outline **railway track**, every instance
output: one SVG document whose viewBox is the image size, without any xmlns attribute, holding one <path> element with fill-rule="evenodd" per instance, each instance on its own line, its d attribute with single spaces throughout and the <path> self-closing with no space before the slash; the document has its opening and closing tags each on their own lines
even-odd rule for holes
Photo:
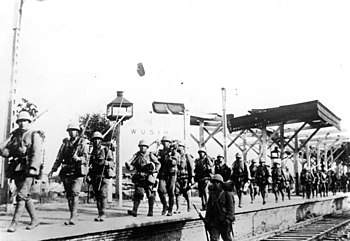
<svg viewBox="0 0 350 241">
<path fill-rule="evenodd" d="M 293 241 L 298 240 L 298 241 L 328 240 L 350 240 L 346 238 L 347 239 L 340 238 L 339 230 L 346 227 L 350 230 L 350 212 L 345 212 L 347 213 L 327 215 L 322 218 L 317 218 L 314 222 L 310 222 L 306 225 L 293 228 L 291 228 L 288 230 L 263 239 L 257 239 L 263 241 Z"/>
</svg>

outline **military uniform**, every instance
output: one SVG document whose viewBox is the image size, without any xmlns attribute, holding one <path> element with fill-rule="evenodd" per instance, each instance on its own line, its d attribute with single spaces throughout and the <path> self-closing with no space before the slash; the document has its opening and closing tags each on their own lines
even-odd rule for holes
<svg viewBox="0 0 350 241">
<path fill-rule="evenodd" d="M 35 179 L 39 177 L 42 167 L 42 149 L 43 137 L 44 135 L 42 131 L 32 130 L 19 128 L 12 132 L 12 135 L 10 139 L 4 146 L 0 147 L 0 156 L 7 158 L 11 158 L 6 171 L 6 177 L 14 180 L 17 189 L 16 202 L 17 202 L 12 222 L 7 231 L 12 232 L 16 231 L 16 226 L 23 212 L 24 206 L 31 217 L 31 222 L 27 229 L 32 229 L 40 223 L 36 217 L 34 205 L 31 198 L 31 193 L 30 191 Z M 21 121 L 25 121 L 32 122 L 32 119 L 28 112 L 23 111 L 18 115 L 17 124 Z"/>
<path fill-rule="evenodd" d="M 259 193 L 259 188 L 256 181 L 256 177 L 257 165 L 255 165 L 256 161 L 254 159 L 249 167 L 250 174 L 251 176 L 249 188 L 251 198 L 251 202 L 252 204 L 254 200 L 256 195 Z"/>
<path fill-rule="evenodd" d="M 289 200 L 291 199 L 291 197 L 290 199 L 292 187 L 294 183 L 294 179 L 292 175 L 289 171 L 290 170 L 286 168 L 284 171 L 285 177 L 286 178 L 285 185 L 287 195 Z"/>
<path fill-rule="evenodd" d="M 227 166 L 223 159 L 224 157 L 222 155 L 218 155 L 217 160 L 215 162 L 215 168 L 214 173 L 216 174 L 220 174 L 223 178 L 224 182 L 228 181 L 230 179 L 231 173 L 231 168 Z"/>
<path fill-rule="evenodd" d="M 177 165 L 177 175 L 175 191 L 176 200 L 176 204 L 177 208 L 176 213 L 180 213 L 180 204 L 179 206 L 180 198 L 181 193 L 184 197 L 187 203 L 187 211 L 191 211 L 190 194 L 190 189 L 189 187 L 192 182 L 193 177 L 194 173 L 194 165 L 193 158 L 188 154 L 179 152 L 179 161 Z M 184 148 L 185 148 L 184 144 L 179 143 L 179 148 L 183 147 Z"/>
<path fill-rule="evenodd" d="M 65 222 L 66 225 L 74 225 L 77 217 L 77 211 L 79 199 L 78 198 L 80 192 L 84 177 L 87 173 L 87 164 L 89 148 L 85 139 L 77 135 L 76 137 L 66 138 L 64 139 L 50 173 L 50 177 L 60 166 L 61 168 L 59 174 L 64 186 L 68 203 L 70 214 L 71 215 L 69 221 Z M 67 128 L 67 132 L 74 131 L 80 132 L 80 128 L 78 124 L 70 124 Z"/>
<path fill-rule="evenodd" d="M 168 142 L 171 146 L 171 140 L 165 135 L 161 140 L 163 144 L 163 149 L 159 151 L 158 156 L 161 165 L 158 176 L 159 181 L 158 192 L 161 202 L 163 206 L 162 215 L 166 214 L 166 211 L 168 216 L 172 216 L 173 212 L 173 208 L 175 201 L 175 190 L 177 175 L 177 165 L 179 161 L 180 157 L 179 153 L 176 150 L 176 148 L 166 147 L 164 142 Z M 167 205 L 166 194 L 168 194 L 168 198 L 169 200 Z"/>
<path fill-rule="evenodd" d="M 202 158 L 201 156 L 195 160 L 195 167 L 194 171 L 195 175 L 194 180 L 196 182 L 198 182 L 198 187 L 199 197 L 201 198 L 202 206 L 202 210 L 205 210 L 208 198 L 208 188 L 209 180 L 212 174 L 214 174 L 214 164 L 212 160 L 208 157 L 205 150 L 204 149 L 200 149 L 197 153 L 203 152 L 204 154 Z"/>
<path fill-rule="evenodd" d="M 126 163 L 126 167 L 130 170 L 134 170 L 136 171 L 132 177 L 132 181 L 135 186 L 135 190 L 133 198 L 133 202 L 134 202 L 132 210 L 128 210 L 128 214 L 137 217 L 137 212 L 140 202 L 143 198 L 145 192 L 148 199 L 149 209 L 148 216 L 153 216 L 153 209 L 155 198 L 155 192 L 153 189 L 156 180 L 156 176 L 160 168 L 160 164 L 157 157 L 153 153 L 148 151 L 144 152 L 138 151 L 134 156 L 130 164 Z M 144 140 L 139 141 L 139 147 L 148 147 Z"/>
<path fill-rule="evenodd" d="M 219 240 L 220 236 L 225 241 L 229 241 L 233 240 L 232 233 L 232 224 L 235 220 L 234 211 L 235 213 L 235 205 L 233 192 L 231 191 L 224 190 L 222 186 L 223 182 L 223 178 L 219 174 L 215 174 L 212 179 L 213 184 L 209 185 L 209 196 L 205 218 L 206 229 L 210 232 L 210 239 L 213 241 Z M 222 184 L 219 186 L 214 185 L 214 182 L 219 182 Z"/>
<path fill-rule="evenodd" d="M 95 195 L 98 212 L 98 216 L 94 221 L 104 221 L 105 215 L 105 211 L 107 204 L 108 187 L 109 179 L 115 177 L 113 156 L 111 152 L 108 147 L 104 146 L 100 143 L 98 144 L 93 143 L 94 145 L 93 149 L 90 155 L 90 159 L 89 163 L 90 167 L 88 174 L 88 178 L 89 182 L 92 186 Z M 101 133 L 95 132 L 92 137 L 92 141 L 94 142 L 94 139 L 100 139 L 102 143 L 103 138 Z"/>
<path fill-rule="evenodd" d="M 282 170 L 280 162 L 277 162 L 277 160 L 275 160 L 274 167 L 272 167 L 272 187 L 275 197 L 275 201 L 278 202 L 278 195 L 280 192 L 281 196 L 283 202 L 284 200 L 284 191 L 286 179 Z"/>
<path fill-rule="evenodd" d="M 242 156 L 239 152 L 236 155 L 237 160 L 233 163 L 231 179 L 235 188 L 237 195 L 238 195 L 239 201 L 238 207 L 242 207 L 242 191 L 244 187 L 245 183 L 246 183 L 251 179 L 250 174 L 250 172 L 247 163 L 246 163 L 242 160 Z"/>
<path fill-rule="evenodd" d="M 310 199 L 311 195 L 313 180 L 314 182 L 314 177 L 310 169 L 311 168 L 304 168 L 301 173 L 301 177 L 300 178 L 301 184 L 303 188 L 303 196 L 304 198 L 306 193 L 306 198 Z"/>
<path fill-rule="evenodd" d="M 263 205 L 266 204 L 266 199 L 267 191 L 270 180 L 269 180 L 271 176 L 270 171 L 267 165 L 265 164 L 265 160 L 262 159 L 260 160 L 260 164 L 257 168 L 255 178 L 257 184 L 263 200 Z"/>
</svg>

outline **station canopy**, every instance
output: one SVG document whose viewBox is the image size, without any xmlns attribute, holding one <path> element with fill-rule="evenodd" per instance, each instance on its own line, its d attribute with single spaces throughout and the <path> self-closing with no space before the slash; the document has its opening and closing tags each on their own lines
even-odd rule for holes
<svg viewBox="0 0 350 241">
<path fill-rule="evenodd" d="M 279 107 L 263 109 L 255 109 L 251 110 L 249 115 L 242 116 L 234 118 L 232 115 L 227 115 L 227 126 L 230 133 L 237 131 L 253 128 L 261 128 L 264 126 L 270 126 L 282 124 L 293 124 L 297 123 L 302 122 L 308 123 L 311 127 L 316 128 L 320 128 L 333 126 L 340 130 L 340 118 L 338 117 L 322 104 L 317 100 L 314 101 L 306 102 L 296 104 L 279 106 Z"/>
</svg>

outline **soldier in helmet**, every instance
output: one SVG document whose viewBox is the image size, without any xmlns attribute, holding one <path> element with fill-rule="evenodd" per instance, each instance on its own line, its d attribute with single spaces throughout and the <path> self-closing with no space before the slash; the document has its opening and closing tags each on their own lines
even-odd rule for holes
<svg viewBox="0 0 350 241">
<path fill-rule="evenodd" d="M 159 181 L 158 192 L 161 202 L 163 206 L 162 215 L 173 216 L 173 208 L 175 201 L 175 189 L 177 173 L 177 164 L 180 158 L 179 154 L 176 150 L 176 147 L 172 146 L 172 140 L 167 136 L 162 136 L 161 143 L 164 149 L 159 150 L 157 155 L 161 165 L 158 176 Z M 169 200 L 168 205 L 166 199 L 166 194 L 168 194 L 168 198 Z"/>
<path fill-rule="evenodd" d="M 236 160 L 233 164 L 232 168 L 232 172 L 231 179 L 235 188 L 239 201 L 238 207 L 241 208 L 242 206 L 242 198 L 243 188 L 246 183 L 251 179 L 250 174 L 250 172 L 248 166 L 246 162 L 244 162 L 242 154 L 238 152 L 237 154 L 236 152 Z"/>
<path fill-rule="evenodd" d="M 199 159 L 198 157 L 195 161 L 195 167 L 194 171 L 195 175 L 194 180 L 196 182 L 198 182 L 198 187 L 199 197 L 201 198 L 202 206 L 202 210 L 206 210 L 206 208 L 208 197 L 208 186 L 210 178 L 214 173 L 214 164 L 212 160 L 207 156 L 207 152 L 204 148 L 200 148 L 198 151 Z"/>
<path fill-rule="evenodd" d="M 259 188 L 256 181 L 256 177 L 257 165 L 257 161 L 256 159 L 252 159 L 251 161 L 251 165 L 249 167 L 251 178 L 249 188 L 250 195 L 251 199 L 251 202 L 252 204 L 256 196 L 259 192 Z"/>
<path fill-rule="evenodd" d="M 190 196 L 191 198 L 190 187 L 190 186 L 193 181 L 194 164 L 193 159 L 190 154 L 186 154 L 185 148 L 185 144 L 183 142 L 179 142 L 178 147 L 178 151 L 180 155 L 179 161 L 177 165 L 177 175 L 175 191 L 176 200 L 176 204 L 177 210 L 173 213 L 180 213 L 180 196 L 182 193 L 187 203 L 187 211 L 189 212 L 191 209 Z"/>
<path fill-rule="evenodd" d="M 217 159 L 215 161 L 215 174 L 220 174 L 223 178 L 224 182 L 228 181 L 231 175 L 231 171 L 230 167 L 227 166 L 224 156 L 221 154 L 220 153 L 217 157 Z"/>
<path fill-rule="evenodd" d="M 284 192 L 286 180 L 286 178 L 283 171 L 282 172 L 281 164 L 281 160 L 279 159 L 275 159 L 273 164 L 272 171 L 272 187 L 275 197 L 275 201 L 277 204 L 278 200 L 279 192 L 281 195 L 282 201 L 284 201 Z"/>
<path fill-rule="evenodd" d="M 136 170 L 132 178 L 132 181 L 135 185 L 135 190 L 133 198 L 133 210 L 128 210 L 128 214 L 136 217 L 139 205 L 144 196 L 145 192 L 148 199 L 148 206 L 149 208 L 147 216 L 153 216 L 153 209 L 155 198 L 155 192 L 153 189 L 156 180 L 156 176 L 160 168 L 160 164 L 157 157 L 153 153 L 148 151 L 148 145 L 145 140 L 141 140 L 138 145 L 139 146 L 139 150 L 133 157 L 130 161 L 125 163 L 127 170 Z"/>
<path fill-rule="evenodd" d="M 27 111 L 20 112 L 16 121 L 19 127 L 13 131 L 10 140 L 0 147 L 0 155 L 6 158 L 10 158 L 9 167 L 6 174 L 7 178 L 14 180 L 17 189 L 16 202 L 16 206 L 11 224 L 7 230 L 9 232 L 15 232 L 17 224 L 25 207 L 28 212 L 31 219 L 30 224 L 25 228 L 29 230 L 34 228 L 39 225 L 39 221 L 37 217 L 32 199 L 30 197 L 30 191 L 35 179 L 39 176 L 42 166 L 42 154 L 43 132 L 29 129 L 29 125 L 32 121 L 32 118 Z"/>
<path fill-rule="evenodd" d="M 268 184 L 269 186 L 271 176 L 270 171 L 267 165 L 266 166 L 266 162 L 262 157 L 259 162 L 259 166 L 257 168 L 255 178 L 257 184 L 263 200 L 263 205 L 266 204 L 266 199 Z"/>
<path fill-rule="evenodd" d="M 69 138 L 65 138 L 60 148 L 54 164 L 49 174 L 50 178 L 54 172 L 56 172 L 61 165 L 61 169 L 59 175 L 63 183 L 68 203 L 70 214 L 69 220 L 65 222 L 65 225 L 75 225 L 77 218 L 77 212 L 79 199 L 79 195 L 83 181 L 83 179 L 86 174 L 83 170 L 87 168 L 86 165 L 87 162 L 89 149 L 86 140 L 82 137 L 80 137 L 80 133 L 81 129 L 78 123 L 70 123 L 66 129 L 69 135 Z"/>
<path fill-rule="evenodd" d="M 98 216 L 94 221 L 104 221 L 105 217 L 105 211 L 107 204 L 108 185 L 109 179 L 115 177 L 113 156 L 111 152 L 108 147 L 102 145 L 103 137 L 100 132 L 97 131 L 93 133 L 92 138 L 93 149 L 90 156 L 90 163 L 89 161 L 90 168 L 88 174 L 88 181 L 92 186 L 95 195 L 98 212 Z"/>
<path fill-rule="evenodd" d="M 219 240 L 220 236 L 225 241 L 229 241 L 233 240 L 232 233 L 232 224 L 235 220 L 235 206 L 234 196 L 232 191 L 225 190 L 223 187 L 224 182 L 222 177 L 219 173 L 212 176 L 211 181 L 212 184 L 209 187 L 209 196 L 205 218 L 204 223 L 205 221 L 206 229 L 209 231 L 211 240 Z"/>
</svg>

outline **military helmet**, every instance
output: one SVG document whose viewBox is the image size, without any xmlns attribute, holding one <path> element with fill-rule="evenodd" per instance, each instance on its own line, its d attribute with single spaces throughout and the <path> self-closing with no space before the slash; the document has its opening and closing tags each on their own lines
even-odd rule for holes
<svg viewBox="0 0 350 241">
<path fill-rule="evenodd" d="M 263 158 L 262 157 L 259 161 L 259 163 L 266 163 L 266 160 Z"/>
<path fill-rule="evenodd" d="M 166 142 L 167 141 L 168 142 L 172 142 L 170 138 L 167 136 L 163 136 L 161 140 L 161 142 Z"/>
<path fill-rule="evenodd" d="M 78 123 L 70 123 L 67 127 L 66 131 L 73 130 L 81 131 L 80 127 Z"/>
<path fill-rule="evenodd" d="M 95 131 L 92 136 L 92 140 L 95 139 L 99 139 L 103 140 L 103 136 L 100 132 L 96 131 Z"/>
<path fill-rule="evenodd" d="M 207 153 L 205 149 L 205 147 L 204 149 L 203 147 L 199 149 L 198 152 L 198 153 L 202 152 L 206 154 Z"/>
<path fill-rule="evenodd" d="M 138 146 L 144 146 L 149 147 L 149 144 L 144 140 L 140 140 Z"/>
<path fill-rule="evenodd" d="M 178 146 L 186 147 L 185 143 L 183 142 L 185 141 L 180 141 L 182 140 L 178 141 Z"/>
<path fill-rule="evenodd" d="M 274 164 L 279 165 L 281 165 L 281 160 L 279 159 L 275 159 L 274 162 Z"/>
<path fill-rule="evenodd" d="M 252 159 L 251 162 L 253 163 L 257 163 L 257 160 L 256 159 Z"/>
<path fill-rule="evenodd" d="M 224 182 L 223 177 L 219 174 L 215 174 L 211 177 L 210 181 L 211 179 L 211 182 L 215 182 L 215 181 L 223 183 Z"/>
<path fill-rule="evenodd" d="M 239 152 L 237 152 L 235 156 L 237 158 L 243 158 L 242 154 Z"/>
<path fill-rule="evenodd" d="M 30 112 L 25 111 L 21 111 L 18 115 L 16 122 L 18 124 L 19 121 L 22 120 L 26 120 L 30 122 L 30 123 L 32 122 L 32 118 L 30 114 L 28 113 Z"/>
<path fill-rule="evenodd" d="M 217 156 L 217 158 L 221 157 L 224 158 L 224 155 L 221 153 L 220 152 Z"/>
</svg>

